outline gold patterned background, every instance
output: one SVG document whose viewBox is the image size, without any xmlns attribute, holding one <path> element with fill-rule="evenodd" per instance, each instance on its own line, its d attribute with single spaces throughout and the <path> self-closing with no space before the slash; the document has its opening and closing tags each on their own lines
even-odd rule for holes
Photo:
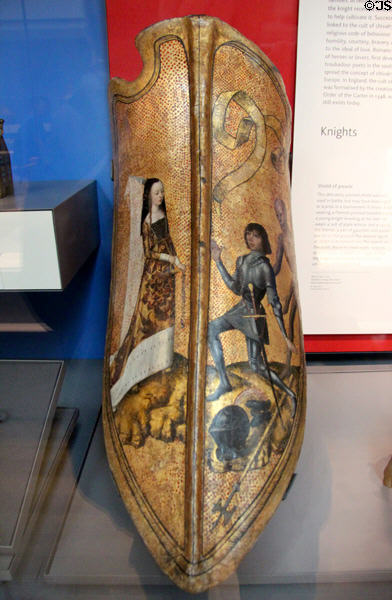
<svg viewBox="0 0 392 600">
<path fill-rule="evenodd" d="M 249 222 L 261 223 L 268 232 L 272 253 L 269 257 L 272 265 L 275 261 L 278 236 L 281 230 L 274 208 L 274 200 L 277 196 L 283 200 L 290 216 L 288 166 L 284 167 L 283 173 L 279 173 L 272 164 L 271 153 L 279 149 L 280 145 L 275 133 L 266 127 L 266 150 L 264 162 L 251 179 L 230 191 L 221 204 L 213 201 L 212 214 L 212 236 L 223 249 L 222 260 L 230 274 L 234 272 L 237 257 L 249 252 L 244 242 L 244 229 Z M 285 111 L 285 106 L 267 71 L 263 71 L 246 53 L 230 45 L 225 45 L 216 51 L 213 75 L 213 104 L 222 92 L 243 90 L 257 105 L 264 116 L 275 115 L 284 127 L 285 146 L 288 151 L 290 122 Z M 224 539 L 230 529 L 249 507 L 250 498 L 254 498 L 262 489 L 276 466 L 277 456 L 271 456 L 270 463 L 262 470 L 248 472 L 239 492 L 235 496 L 229 508 L 237 507 L 232 520 L 226 527 L 222 519 L 217 529 L 212 528 L 218 514 L 214 509 L 217 499 L 216 475 L 205 465 L 204 474 L 203 551 L 209 552 Z M 213 139 L 213 187 L 226 175 L 244 163 L 252 153 L 256 142 L 255 127 L 253 127 L 248 141 L 233 150 L 228 149 Z M 223 314 L 240 300 L 224 284 L 216 266 L 212 261 L 211 266 L 209 320 L 213 319 Z M 266 296 L 263 302 L 267 315 L 270 343 L 266 348 L 269 361 L 277 361 L 285 363 L 286 347 Z M 228 331 L 221 335 L 226 365 L 248 360 L 245 337 L 240 331 Z M 241 120 L 248 114 L 234 102 L 230 102 L 226 114 L 225 126 L 228 133 L 235 136 Z M 219 478 L 219 494 L 222 504 L 228 499 L 235 485 L 240 479 L 242 473 L 228 472 Z M 282 304 L 290 288 L 292 277 L 287 261 L 283 259 L 282 267 L 277 279 L 277 288 Z M 294 341 L 299 350 L 299 330 L 297 317 L 297 326 Z M 271 391 L 267 384 L 264 391 L 272 401 Z M 293 356 L 292 365 L 299 365 L 299 356 Z M 217 409 L 215 403 L 211 403 L 207 410 Z M 209 354 L 209 365 L 214 363 Z"/>
<path fill-rule="evenodd" d="M 128 262 L 141 260 L 139 255 L 133 256 L 130 247 L 130 202 L 136 201 L 141 207 L 140 195 L 134 199 L 125 193 L 130 176 L 147 178 L 156 177 L 162 180 L 165 190 L 165 196 L 170 232 L 179 259 L 186 265 L 185 282 L 185 304 L 182 293 L 181 274 L 176 275 L 176 296 L 175 351 L 187 356 L 189 320 L 190 255 L 191 251 L 190 167 L 189 91 L 187 58 L 181 42 L 173 39 L 161 44 L 159 51 L 160 66 L 158 78 L 149 90 L 131 103 L 126 99 L 115 104 L 118 138 L 119 177 L 118 200 L 118 218 L 116 279 L 111 347 L 111 354 L 117 350 L 128 325 L 123 323 L 123 313 L 127 298 Z M 129 310 L 124 317 L 130 321 Z M 140 214 L 136 227 L 140 227 Z M 183 319 L 185 327 L 180 323 Z"/>
<path fill-rule="evenodd" d="M 229 192 L 222 203 L 213 202 L 212 213 L 212 236 L 223 249 L 222 259 L 230 274 L 234 272 L 237 257 L 248 252 L 244 239 L 244 229 L 249 222 L 256 222 L 262 224 L 268 232 L 272 253 L 269 257 L 272 265 L 275 259 L 278 235 L 281 231 L 274 209 L 274 199 L 279 197 L 285 202 L 290 224 L 291 218 L 289 195 L 289 182 L 288 165 L 281 174 L 274 167 L 271 160 L 271 153 L 280 149 L 280 144 L 272 128 L 266 127 L 266 152 L 264 162 L 251 179 Z M 285 140 L 286 152 L 289 148 L 290 132 L 290 122 L 285 111 L 285 106 L 267 71 L 255 66 L 253 59 L 244 52 L 229 45 L 224 45 L 216 51 L 213 76 L 213 104 L 222 92 L 243 90 L 256 103 L 264 116 L 274 115 L 282 123 Z M 234 150 L 229 150 L 213 139 L 213 187 L 223 177 L 245 162 L 252 153 L 255 145 L 255 128 L 253 127 L 249 140 Z M 210 320 L 223 314 L 239 301 L 239 297 L 227 289 L 214 263 L 211 263 Z M 226 364 L 247 360 L 246 344 L 243 334 L 237 331 L 230 331 L 221 336 Z M 267 348 L 269 360 L 285 361 L 285 345 L 273 314 L 265 297 L 264 304 L 267 311 L 268 326 L 270 334 L 270 344 Z M 227 132 L 235 136 L 240 120 L 248 115 L 235 102 L 231 102 L 227 111 L 225 124 Z M 282 304 L 288 292 L 292 278 L 287 262 L 283 259 L 282 268 L 277 278 L 277 288 Z M 297 326 L 294 341 L 299 348 L 299 330 Z M 292 365 L 299 364 L 299 358 L 294 356 L 292 360 Z M 210 355 L 208 363 L 213 364 Z"/>
</svg>

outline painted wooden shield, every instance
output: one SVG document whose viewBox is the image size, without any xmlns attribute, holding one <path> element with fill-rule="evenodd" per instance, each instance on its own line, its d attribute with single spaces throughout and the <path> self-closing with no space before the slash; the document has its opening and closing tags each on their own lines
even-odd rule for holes
<svg viewBox="0 0 392 600">
<path fill-rule="evenodd" d="M 280 74 L 260 49 L 223 22 L 203 15 L 163 21 L 141 32 L 136 42 L 145 64 L 137 81 L 111 80 L 110 91 L 114 153 L 115 207 L 111 296 L 105 362 L 103 416 L 108 459 L 121 495 L 140 533 L 159 565 L 180 587 L 193 592 L 202 591 L 226 578 L 249 550 L 278 505 L 291 480 L 302 442 L 305 412 L 305 373 L 290 212 L 288 154 L 290 139 L 291 113 Z"/>
</svg>

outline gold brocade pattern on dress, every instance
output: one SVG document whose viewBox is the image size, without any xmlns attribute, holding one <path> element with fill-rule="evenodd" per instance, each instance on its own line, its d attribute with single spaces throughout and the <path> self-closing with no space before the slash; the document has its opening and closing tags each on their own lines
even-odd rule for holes
<svg viewBox="0 0 392 600">
<path fill-rule="evenodd" d="M 173 264 L 161 258 L 162 253 L 173 257 L 176 255 L 173 243 L 169 234 L 167 218 L 165 217 L 150 225 L 147 219 L 142 226 L 142 234 L 145 262 L 136 306 L 129 329 L 115 359 L 112 377 L 112 384 L 118 379 L 126 363 L 128 357 L 133 348 L 143 340 L 158 332 L 174 325 L 175 301 L 175 278 Z"/>
</svg>

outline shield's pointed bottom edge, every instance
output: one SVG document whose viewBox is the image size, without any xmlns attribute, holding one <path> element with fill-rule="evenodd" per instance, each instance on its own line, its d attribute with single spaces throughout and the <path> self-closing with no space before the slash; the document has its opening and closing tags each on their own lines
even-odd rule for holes
<svg viewBox="0 0 392 600">
<path fill-rule="evenodd" d="M 162 539 L 161 534 L 150 520 L 141 507 L 140 499 L 130 485 L 126 477 L 127 467 L 119 458 L 119 454 L 116 448 L 116 437 L 113 424 L 109 422 L 104 402 L 103 419 L 105 444 L 110 467 L 124 503 L 128 510 L 139 533 L 154 559 L 163 572 L 180 588 L 189 593 L 201 593 L 222 583 L 233 574 L 244 557 L 253 547 L 259 536 L 278 507 L 291 481 L 302 445 L 304 424 L 303 419 L 299 419 L 300 423 L 290 453 L 277 481 L 275 482 L 271 493 L 254 519 L 240 534 L 224 540 L 225 552 L 211 553 L 193 564 L 185 557 L 183 549 L 172 540 Z"/>
</svg>

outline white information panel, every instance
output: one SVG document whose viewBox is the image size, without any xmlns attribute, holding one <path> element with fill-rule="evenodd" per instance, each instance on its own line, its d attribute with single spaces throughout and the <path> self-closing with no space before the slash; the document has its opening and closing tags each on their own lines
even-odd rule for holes
<svg viewBox="0 0 392 600">
<path fill-rule="evenodd" d="M 299 282 L 305 334 L 375 334 L 392 333 L 392 26 L 392 2 L 364 0 L 300 0 L 293 158 L 292 202 Z"/>
<path fill-rule="evenodd" d="M 54 229 L 52 211 L 48 210 L 47 211 L 20 211 L 0 212 L 0 290 L 22 290 L 61 289 L 61 282 L 60 278 Z"/>
</svg>

